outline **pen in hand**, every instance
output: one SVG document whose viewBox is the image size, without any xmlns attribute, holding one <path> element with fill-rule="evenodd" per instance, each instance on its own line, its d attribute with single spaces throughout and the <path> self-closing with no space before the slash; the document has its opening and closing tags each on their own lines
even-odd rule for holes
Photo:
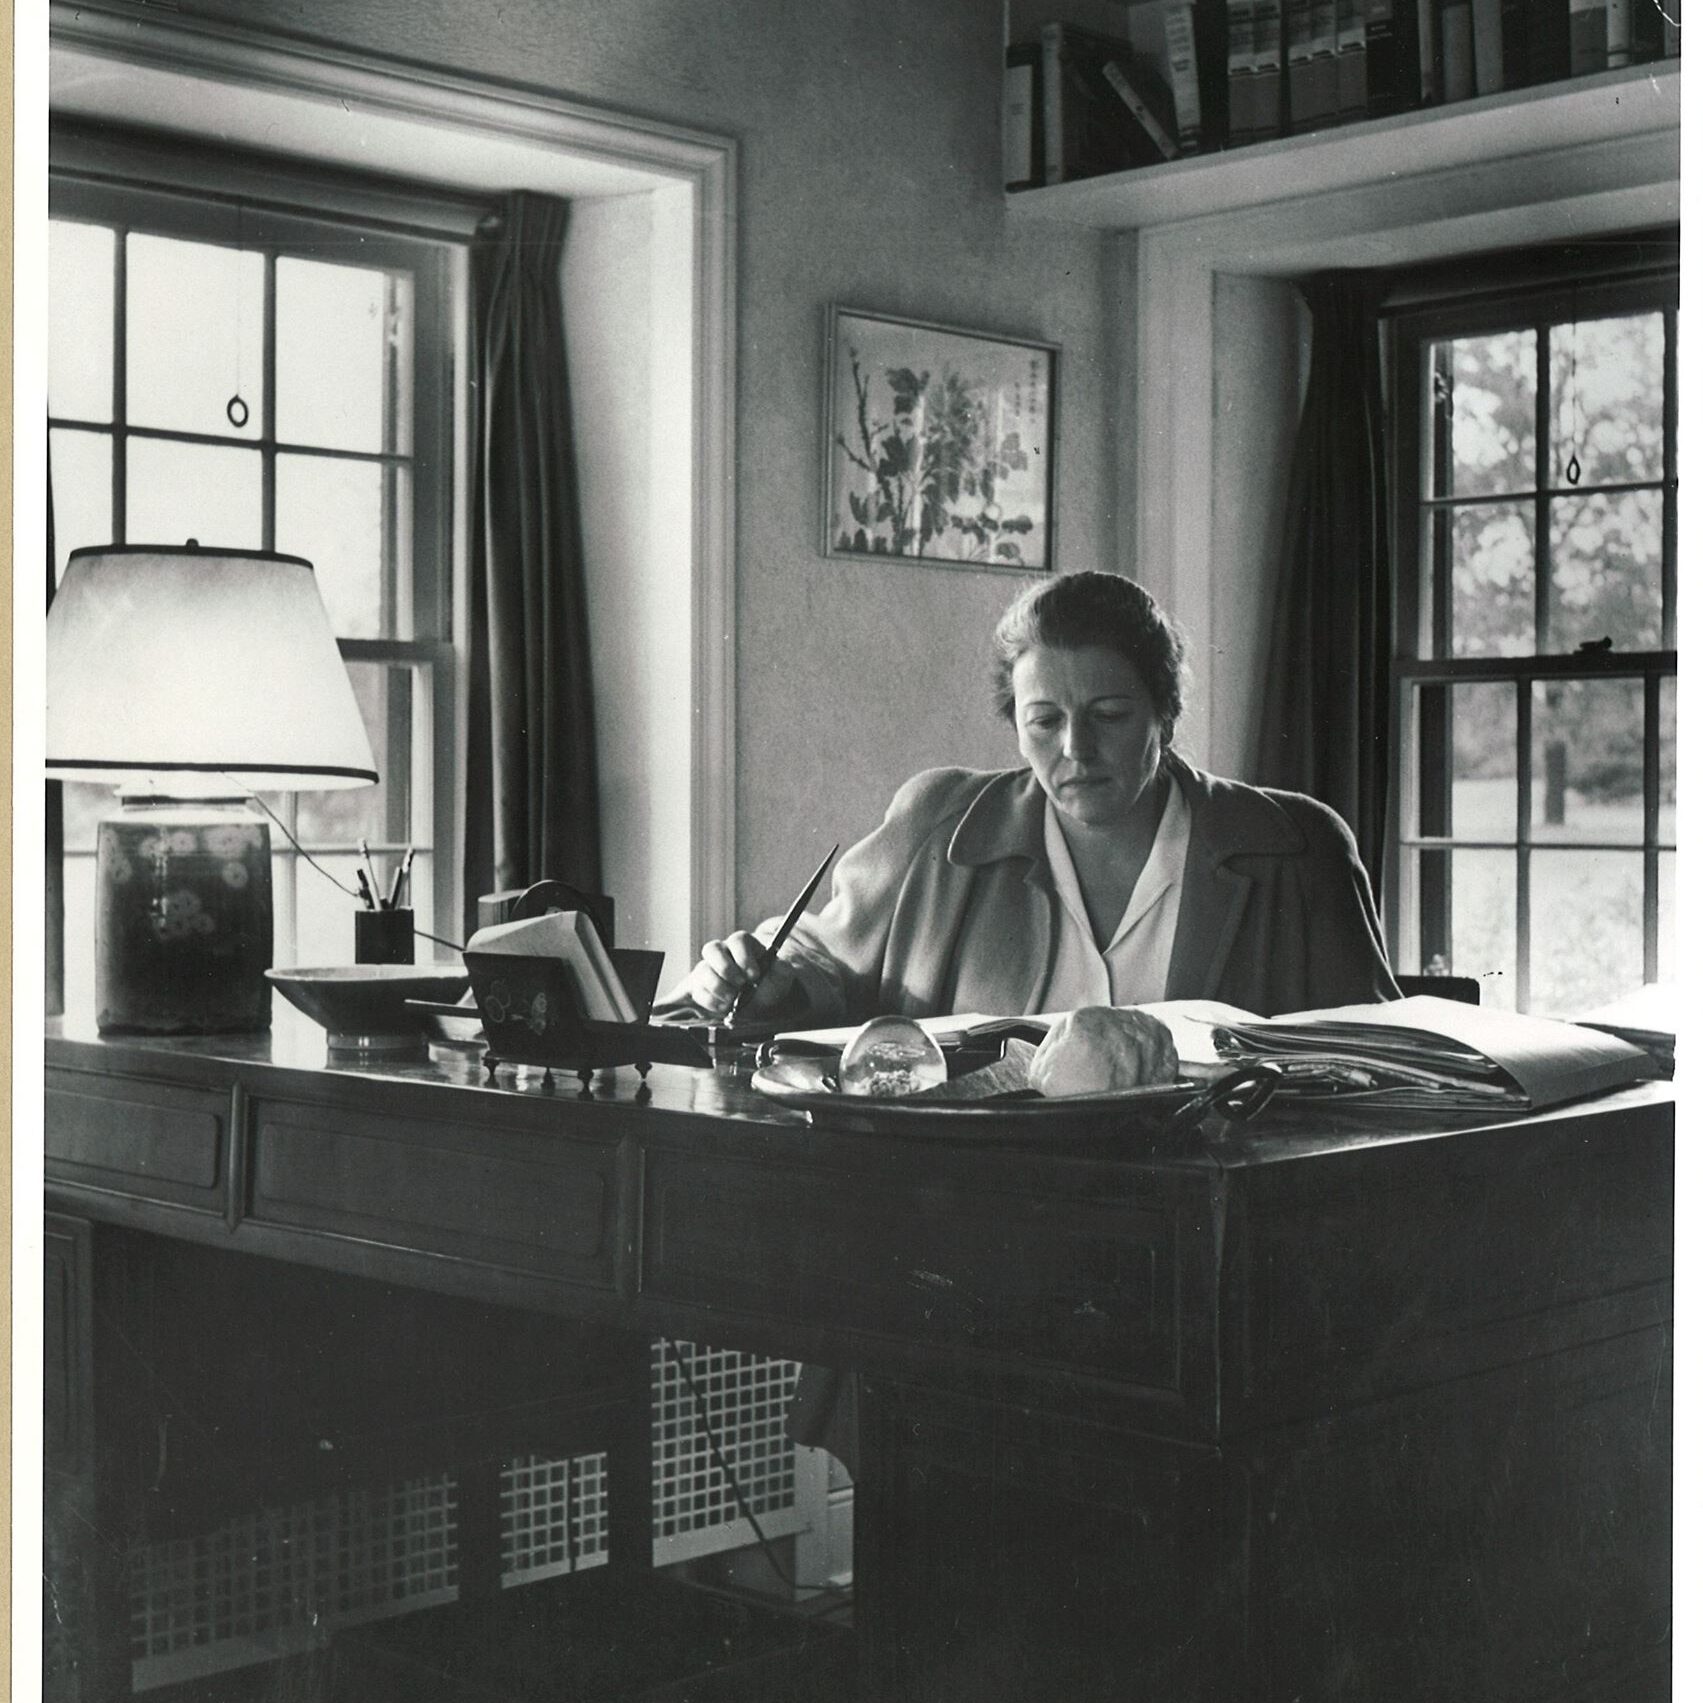
<svg viewBox="0 0 1703 1703">
<path fill-rule="evenodd" d="M 800 891 L 765 949 L 756 975 L 740 990 L 722 1021 L 724 1027 L 734 1025 L 746 1002 L 772 967 L 780 949 L 791 933 L 839 849 L 836 842 Z"/>
</svg>

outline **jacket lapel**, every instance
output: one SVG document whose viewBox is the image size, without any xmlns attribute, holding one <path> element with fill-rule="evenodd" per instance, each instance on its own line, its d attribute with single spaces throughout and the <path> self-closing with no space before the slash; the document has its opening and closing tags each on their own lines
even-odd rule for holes
<svg viewBox="0 0 1703 1703">
<path fill-rule="evenodd" d="M 1167 997 L 1217 998 L 1254 885 L 1252 876 L 1229 865 L 1237 855 L 1291 853 L 1302 847 L 1293 826 L 1271 802 L 1255 790 L 1222 783 L 1193 769 L 1173 753 L 1169 759 L 1172 775 L 1182 787 L 1191 811 L 1190 840 L 1167 986 Z"/>
<path fill-rule="evenodd" d="M 954 997 L 958 1010 L 977 1010 L 996 1015 L 1030 1013 L 1039 1009 L 1053 957 L 1056 908 L 1047 871 L 1042 813 L 1045 796 L 1026 770 L 1002 773 L 974 800 L 948 845 L 948 862 L 976 869 L 972 913 L 960 935 L 964 952 L 957 969 Z"/>
</svg>

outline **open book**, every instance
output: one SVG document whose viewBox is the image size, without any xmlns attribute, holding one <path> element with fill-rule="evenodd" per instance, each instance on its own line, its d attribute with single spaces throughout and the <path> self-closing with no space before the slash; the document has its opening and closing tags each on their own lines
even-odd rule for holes
<svg viewBox="0 0 1703 1703">
<path fill-rule="evenodd" d="M 639 1013 L 603 945 L 592 917 L 581 911 L 555 911 L 540 917 L 494 925 L 477 931 L 467 943 L 466 951 L 532 958 L 556 959 L 565 963 L 580 994 L 586 1016 L 595 1021 L 631 1024 L 639 1021 Z"/>
</svg>

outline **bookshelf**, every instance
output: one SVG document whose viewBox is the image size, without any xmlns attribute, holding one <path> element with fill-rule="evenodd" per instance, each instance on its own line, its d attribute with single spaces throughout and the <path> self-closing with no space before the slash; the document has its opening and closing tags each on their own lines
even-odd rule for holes
<svg viewBox="0 0 1703 1703">
<path fill-rule="evenodd" d="M 1658 177 L 1664 171 L 1677 182 L 1679 166 L 1680 60 L 1673 59 L 1602 72 L 1136 169 L 1007 193 L 1008 213 L 1113 230 L 1141 229 L 1196 218 L 1264 208 L 1294 198 L 1361 189 L 1399 194 L 1402 184 L 1461 169 L 1497 181 L 1501 199 L 1512 205 L 1555 196 L 1557 171 L 1574 159 L 1585 173 L 1595 145 L 1639 152 Z"/>
</svg>

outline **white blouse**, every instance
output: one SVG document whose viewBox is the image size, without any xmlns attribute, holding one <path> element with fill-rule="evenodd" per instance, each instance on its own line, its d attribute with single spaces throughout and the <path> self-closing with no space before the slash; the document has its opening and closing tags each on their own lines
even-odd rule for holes
<svg viewBox="0 0 1703 1703">
<path fill-rule="evenodd" d="M 1069 1011 L 1087 1005 L 1131 1005 L 1164 999 L 1176 929 L 1192 817 L 1181 787 L 1173 782 L 1150 855 L 1136 882 L 1122 918 L 1103 952 L 1097 947 L 1065 836 L 1050 801 L 1045 811 L 1044 836 L 1051 875 L 1061 902 L 1058 936 L 1041 1010 L 1049 1012 Z"/>
</svg>

